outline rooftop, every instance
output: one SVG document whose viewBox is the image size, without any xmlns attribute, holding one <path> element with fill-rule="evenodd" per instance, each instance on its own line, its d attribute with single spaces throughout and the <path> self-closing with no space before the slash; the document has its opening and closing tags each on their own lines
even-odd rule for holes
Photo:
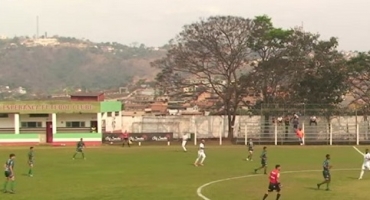
<svg viewBox="0 0 370 200">
<path fill-rule="evenodd" d="M 97 97 L 105 93 L 100 92 L 102 93 L 75 93 L 70 95 L 72 98 L 72 96 L 75 97 Z"/>
</svg>

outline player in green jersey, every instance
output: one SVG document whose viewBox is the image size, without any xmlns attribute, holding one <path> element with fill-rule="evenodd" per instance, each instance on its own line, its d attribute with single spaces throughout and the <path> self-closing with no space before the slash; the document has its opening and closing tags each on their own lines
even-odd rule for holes
<svg viewBox="0 0 370 200">
<path fill-rule="evenodd" d="M 267 174 L 267 147 L 263 147 L 263 150 L 260 156 L 261 160 L 261 167 L 254 170 L 254 171 L 256 174 L 258 170 L 264 169 L 264 174 Z"/>
<path fill-rule="evenodd" d="M 77 146 L 75 154 L 73 155 L 73 159 L 75 159 L 76 155 L 79 153 L 81 153 L 84 160 L 85 158 L 86 160 L 83 150 L 85 147 L 85 143 L 83 142 L 83 138 L 81 138 L 79 142 L 78 141 Z"/>
<path fill-rule="evenodd" d="M 320 186 L 324 184 L 326 184 L 326 190 L 328 191 L 330 190 L 329 187 L 331 180 L 330 170 L 332 167 L 330 164 L 330 155 L 328 154 L 327 153 L 326 158 L 323 163 L 323 173 L 324 181 L 322 183 L 318 183 L 317 186 L 318 189 L 320 189 Z"/>
<path fill-rule="evenodd" d="M 4 165 L 5 172 L 4 172 L 6 180 L 5 180 L 3 188 L 3 192 L 6 193 L 8 192 L 7 187 L 7 186 L 10 180 L 10 193 L 14 194 L 15 177 L 14 174 L 14 168 L 15 154 L 11 154 L 10 153 L 9 158 Z"/>
<path fill-rule="evenodd" d="M 34 147 L 30 147 L 30 149 L 28 155 L 28 160 L 29 168 L 28 175 L 31 177 L 33 177 L 33 173 L 34 159 Z"/>
</svg>

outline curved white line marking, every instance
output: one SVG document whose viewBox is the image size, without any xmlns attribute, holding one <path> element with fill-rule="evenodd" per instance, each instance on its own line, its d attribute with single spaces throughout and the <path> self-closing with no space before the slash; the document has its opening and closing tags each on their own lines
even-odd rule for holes
<svg viewBox="0 0 370 200">
<path fill-rule="evenodd" d="M 199 197 L 204 200 L 212 200 L 202 194 L 202 190 L 206 187 L 213 184 L 221 182 L 233 180 L 238 179 L 253 177 L 257 176 L 261 176 L 263 174 L 251 174 L 253 175 L 248 175 L 221 179 L 203 184 L 202 186 L 198 187 L 196 192 Z M 283 174 L 297 173 L 312 172 L 319 172 L 323 170 L 299 170 L 297 171 L 290 171 L 280 172 Z M 346 171 L 361 170 L 358 168 L 351 168 L 347 169 L 333 169 L 330 171 Z"/>
</svg>

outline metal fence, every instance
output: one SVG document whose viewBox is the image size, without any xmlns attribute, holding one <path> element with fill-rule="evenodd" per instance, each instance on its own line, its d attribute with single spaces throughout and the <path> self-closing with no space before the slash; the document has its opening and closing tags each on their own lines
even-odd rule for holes
<svg viewBox="0 0 370 200">
<path fill-rule="evenodd" d="M 235 143 L 244 145 L 249 138 L 253 138 L 255 143 L 260 144 L 272 144 L 276 145 L 299 144 L 298 139 L 295 133 L 295 128 L 302 128 L 305 135 L 305 145 L 318 144 L 327 145 L 346 144 L 350 145 L 361 144 L 369 144 L 370 124 L 367 119 L 367 115 L 369 110 L 367 107 L 353 109 L 349 107 L 344 108 L 328 105 L 302 104 L 262 104 L 258 109 L 254 109 L 247 112 L 241 112 L 237 114 L 237 118 L 235 122 L 233 134 Z M 228 136 L 228 124 L 226 116 L 138 116 L 134 117 L 123 117 L 123 129 L 136 133 L 147 132 L 172 132 L 175 139 L 179 139 L 186 133 L 191 133 L 196 138 L 217 139 L 221 145 Z M 294 128 L 291 120 L 287 125 L 285 122 L 279 123 L 276 119 L 280 117 L 292 119 L 294 115 L 299 115 L 299 124 Z M 314 123 L 310 122 L 310 116 L 316 116 L 318 120 Z M 195 145 L 198 140 L 194 140 Z"/>
<path fill-rule="evenodd" d="M 305 134 L 304 140 L 306 145 L 315 144 L 331 145 L 342 144 L 354 145 L 370 143 L 369 138 L 370 125 L 367 116 L 369 111 L 368 107 L 342 107 L 330 105 L 309 104 L 302 103 L 298 104 L 263 104 L 257 109 L 253 109 L 253 114 L 259 114 L 261 118 L 260 122 L 256 122 L 242 121 L 239 127 L 236 142 L 240 144 L 244 144 L 248 138 L 253 138 L 255 143 L 280 145 L 289 144 L 300 144 L 291 120 L 286 126 L 285 121 L 281 122 L 275 120 L 279 117 L 292 119 L 295 114 L 299 117 L 299 122 L 296 128 L 301 128 Z M 311 115 L 318 117 L 315 124 L 310 119 Z"/>
<path fill-rule="evenodd" d="M 350 120 L 343 123 L 339 123 L 334 120 L 329 123 L 322 122 L 317 123 L 301 122 L 300 127 L 304 133 L 304 141 L 306 145 L 338 145 L 342 144 L 351 145 L 369 144 L 370 125 L 368 121 L 364 121 L 356 123 Z M 272 144 L 276 145 L 293 144 L 299 144 L 299 140 L 296 134 L 295 129 L 291 126 L 286 126 L 283 124 L 276 123 L 267 125 L 268 124 L 244 123 L 243 127 L 237 137 L 236 142 L 240 144 L 245 144 L 248 139 L 252 138 L 255 143 L 260 144 Z"/>
</svg>

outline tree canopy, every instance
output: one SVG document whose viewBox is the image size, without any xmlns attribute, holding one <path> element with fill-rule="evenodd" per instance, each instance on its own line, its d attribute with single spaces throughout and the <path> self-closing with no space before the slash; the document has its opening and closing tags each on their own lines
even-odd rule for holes
<svg viewBox="0 0 370 200">
<path fill-rule="evenodd" d="M 222 101 L 224 110 L 228 117 L 229 125 L 229 131 L 232 131 L 235 120 L 235 112 L 247 88 L 247 81 L 248 72 L 251 68 L 250 63 L 253 57 L 253 52 L 249 46 L 249 40 L 255 27 L 253 20 L 230 16 L 216 16 L 185 26 L 183 31 L 172 41 L 166 57 L 153 63 L 153 66 L 162 70 L 158 75 L 156 80 L 169 92 L 175 91 L 182 92 L 181 89 L 191 87 L 204 87 L 213 91 Z"/>
<path fill-rule="evenodd" d="M 364 66 L 365 54 L 351 62 L 352 67 L 348 67 L 349 63 L 338 50 L 338 41 L 334 36 L 327 40 L 321 39 L 319 34 L 315 34 L 305 31 L 300 28 L 285 29 L 274 26 L 270 17 L 264 15 L 249 19 L 232 16 L 215 16 L 184 26 L 183 30 L 174 38 L 168 46 L 167 56 L 152 63 L 152 66 L 161 70 L 157 77 L 157 84 L 168 94 L 177 95 L 183 92 L 184 88 L 202 87 L 216 94 L 222 103 L 222 109 L 228 117 L 229 131 L 229 138 L 233 130 L 237 109 L 243 104 L 243 99 L 250 91 L 262 93 L 262 103 L 269 104 L 280 104 L 309 103 L 335 106 L 342 102 L 344 97 L 350 89 L 349 79 L 353 83 L 355 79 L 364 78 L 363 76 L 358 76 L 364 69 L 358 66 Z"/>
</svg>

